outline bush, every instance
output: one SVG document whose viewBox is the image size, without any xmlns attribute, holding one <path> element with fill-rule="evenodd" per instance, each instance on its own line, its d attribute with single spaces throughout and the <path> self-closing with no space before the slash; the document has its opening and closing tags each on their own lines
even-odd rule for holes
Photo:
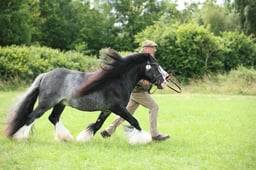
<svg viewBox="0 0 256 170">
<path fill-rule="evenodd" d="M 198 26 L 197 24 L 185 24 L 183 25 L 173 25 L 157 27 L 156 25 L 152 26 L 153 30 L 149 28 L 142 33 L 136 36 L 137 40 L 135 41 L 141 41 L 143 36 L 146 37 L 151 37 L 159 44 L 158 50 L 156 55 L 159 62 L 166 70 L 186 79 L 194 77 L 198 78 L 209 72 L 217 72 L 223 68 L 222 58 L 219 54 L 219 41 L 217 37 L 210 33 L 209 29 L 202 26 Z M 151 35 L 147 36 L 149 30 L 151 30 Z M 154 37 L 150 36 L 154 34 Z M 161 39 L 158 38 L 161 37 Z"/>
<path fill-rule="evenodd" d="M 1 77 L 0 80 L 5 81 L 13 79 L 20 79 L 24 80 L 29 81 L 33 80 L 36 76 L 43 72 L 47 72 L 55 68 L 61 67 L 71 69 L 83 71 L 91 71 L 97 68 L 99 63 L 96 57 L 82 55 L 82 54 L 70 51 L 66 52 L 62 52 L 58 50 L 54 50 L 49 48 L 43 47 L 36 47 L 30 46 L 32 47 L 20 46 L 10 46 L 8 47 L 0 47 L 0 73 Z"/>
<path fill-rule="evenodd" d="M 244 84 L 249 86 L 253 84 L 256 84 L 256 70 L 252 68 L 247 68 L 243 66 L 239 66 L 236 70 L 231 70 L 229 74 L 229 75 L 232 80 L 232 81 L 236 82 L 240 80 L 244 81 Z"/>
<path fill-rule="evenodd" d="M 172 36 L 165 37 L 165 41 L 160 44 L 159 54 L 161 63 L 166 64 L 167 70 L 171 71 L 173 70 L 176 74 L 186 78 L 190 78 L 193 77 L 197 78 L 202 76 L 207 73 L 212 72 L 216 72 L 222 69 L 223 65 L 222 60 L 218 52 L 219 51 L 218 40 L 208 29 L 203 27 L 196 24 L 187 24 L 179 26 Z"/>
<path fill-rule="evenodd" d="M 223 44 L 222 53 L 223 51 L 224 61 L 224 67 L 225 71 L 229 71 L 232 69 L 234 69 L 240 65 L 242 65 L 248 67 L 256 67 L 256 46 L 254 42 L 254 40 L 252 36 L 246 36 L 245 34 L 237 32 L 223 32 L 222 35 L 221 43 Z"/>
<path fill-rule="evenodd" d="M 210 93 L 229 94 L 233 94 L 252 95 L 256 95 L 256 70 L 252 68 L 247 68 L 242 66 L 238 66 L 237 69 L 233 69 L 228 73 L 224 74 L 206 75 L 201 79 L 199 80 L 190 80 L 189 85 L 185 86 L 183 91 L 186 91 L 200 93 Z"/>
<path fill-rule="evenodd" d="M 214 36 L 209 29 L 192 23 L 180 25 L 174 24 L 170 25 L 161 23 L 156 23 L 135 36 L 137 42 L 141 42 L 146 38 L 156 41 L 159 46 L 156 55 L 159 62 L 166 71 L 171 72 L 185 80 L 192 78 L 202 78 L 205 74 L 214 73 L 223 73 L 235 69 L 239 65 L 256 68 L 256 46 L 252 36 L 247 36 L 242 33 L 236 32 L 225 32 L 220 36 Z"/>
</svg>

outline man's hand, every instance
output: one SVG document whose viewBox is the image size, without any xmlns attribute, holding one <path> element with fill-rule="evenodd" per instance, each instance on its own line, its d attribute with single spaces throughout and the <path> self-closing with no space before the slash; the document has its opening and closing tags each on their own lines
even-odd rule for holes
<svg viewBox="0 0 256 170">
<path fill-rule="evenodd" d="M 150 85 L 151 83 L 147 80 L 142 80 L 142 84 L 146 86 Z"/>
</svg>

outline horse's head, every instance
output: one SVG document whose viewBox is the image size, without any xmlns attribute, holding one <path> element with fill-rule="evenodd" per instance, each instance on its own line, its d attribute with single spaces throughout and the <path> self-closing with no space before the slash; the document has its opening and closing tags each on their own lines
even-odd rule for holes
<svg viewBox="0 0 256 170">
<path fill-rule="evenodd" d="M 152 83 L 156 85 L 158 89 L 162 89 L 164 88 L 165 80 L 163 73 L 161 70 L 161 69 L 155 58 L 149 55 L 148 54 L 148 59 L 147 63 L 145 67 L 145 75 L 146 79 L 147 79 Z"/>
</svg>

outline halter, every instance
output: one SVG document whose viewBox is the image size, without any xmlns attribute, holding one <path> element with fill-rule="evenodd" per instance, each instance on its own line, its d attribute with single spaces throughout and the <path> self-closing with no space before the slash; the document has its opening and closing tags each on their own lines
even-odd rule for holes
<svg viewBox="0 0 256 170">
<path fill-rule="evenodd" d="M 164 80 L 164 78 L 159 69 L 158 67 L 158 70 L 159 74 L 157 74 L 157 71 L 153 70 L 152 67 L 148 69 L 151 70 L 153 74 L 154 80 L 153 78 L 152 82 L 157 85 L 161 84 L 159 77 L 163 77 Z M 152 62 L 151 64 L 148 60 L 147 63 L 146 67 L 153 65 L 157 65 L 155 66 L 159 67 L 159 64 L 156 62 Z"/>
<path fill-rule="evenodd" d="M 174 91 L 178 93 L 181 93 L 182 91 L 181 87 L 177 84 L 179 83 L 176 83 L 173 79 L 169 79 L 165 81 L 168 83 L 166 83 L 168 88 L 169 88 Z M 150 90 L 149 88 L 149 93 L 152 94 L 156 92 L 157 88 L 151 88 Z"/>
<path fill-rule="evenodd" d="M 172 79 L 170 78 L 171 79 L 166 79 L 166 77 L 164 77 L 164 72 L 163 68 L 161 71 L 161 66 L 159 69 L 159 64 L 155 62 L 151 63 L 151 65 L 157 65 L 159 70 L 157 70 L 161 73 L 160 74 L 156 76 L 153 71 L 153 75 L 155 79 L 155 81 L 159 80 L 159 77 L 162 76 L 166 82 L 167 87 L 174 91 L 178 93 L 181 93 L 182 91 L 181 87 Z M 151 94 L 155 92 L 156 90 L 156 89 L 153 91 L 152 92 L 150 88 L 149 93 Z M 157 83 L 153 83 L 155 84 L 159 84 L 162 82 L 155 82 Z M 176 77 L 172 76 L 170 77 L 174 77 L 174 78 Z M 150 64 L 149 61 L 148 64 Z"/>
</svg>

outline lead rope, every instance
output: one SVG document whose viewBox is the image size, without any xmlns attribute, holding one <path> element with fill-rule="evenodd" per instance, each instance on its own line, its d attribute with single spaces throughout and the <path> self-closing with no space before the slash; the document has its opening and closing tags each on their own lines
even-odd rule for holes
<svg viewBox="0 0 256 170">
<path fill-rule="evenodd" d="M 174 81 L 174 80 L 170 79 L 166 81 L 169 82 L 175 85 L 178 89 L 176 89 L 172 87 L 171 88 L 171 84 L 170 86 L 168 82 L 167 84 L 168 88 L 169 88 L 174 91 L 178 93 L 181 93 L 182 91 L 181 87 Z"/>
<path fill-rule="evenodd" d="M 168 88 L 178 93 L 181 93 L 182 91 L 182 89 L 174 80 L 170 79 L 169 79 L 165 81 L 169 82 L 167 84 L 167 86 Z M 155 93 L 157 89 L 156 86 L 151 86 L 148 91 L 149 94 L 154 94 Z M 177 88 L 172 87 L 171 84 L 172 84 Z"/>
</svg>

